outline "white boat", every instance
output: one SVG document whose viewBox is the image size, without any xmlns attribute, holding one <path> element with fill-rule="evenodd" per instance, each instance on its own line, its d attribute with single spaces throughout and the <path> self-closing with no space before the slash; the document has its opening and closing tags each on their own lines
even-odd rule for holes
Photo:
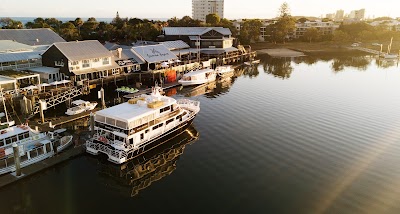
<svg viewBox="0 0 400 214">
<path fill-rule="evenodd" d="M 21 168 L 25 167 L 43 160 L 53 156 L 54 154 L 54 143 L 61 145 L 57 147 L 57 151 L 61 151 L 71 144 L 72 140 L 72 136 L 59 137 L 55 136 L 50 133 L 41 133 L 33 130 L 28 127 L 30 126 L 23 125 L 19 125 L 10 127 L 0 130 L 0 175 L 3 174 L 12 172 L 16 170 L 14 159 L 13 144 L 17 145 L 19 149 L 20 163 Z"/>
<path fill-rule="evenodd" d="M 92 110 L 96 107 L 97 103 L 96 102 L 92 102 L 81 100 L 76 100 L 71 103 L 76 106 L 73 107 L 66 110 L 68 111 L 64 113 L 67 113 L 65 114 L 72 116 L 70 115 L 75 115 L 83 112 Z"/>
<path fill-rule="evenodd" d="M 233 75 L 234 70 L 231 65 L 226 65 L 224 66 L 217 66 L 215 70 L 218 76 L 221 77 L 229 76 Z"/>
<path fill-rule="evenodd" d="M 395 54 L 386 54 L 382 55 L 382 58 L 387 59 L 398 59 L 399 57 L 399 55 Z"/>
<path fill-rule="evenodd" d="M 183 75 L 182 79 L 181 79 L 177 82 L 179 83 L 183 86 L 196 85 L 203 84 L 209 82 L 215 81 L 216 79 L 216 74 L 215 70 L 207 68 L 205 69 L 203 69 L 190 72 Z"/>
<path fill-rule="evenodd" d="M 200 102 L 184 99 L 176 100 L 173 98 L 162 95 L 162 88 L 158 87 L 154 87 L 150 95 L 143 94 L 132 99 L 125 103 L 96 112 L 94 128 L 95 132 L 94 136 L 86 142 L 86 152 L 96 155 L 102 153 L 108 156 L 108 160 L 119 165 L 167 141 L 183 131 L 192 124 L 195 117 L 200 110 Z"/>
<path fill-rule="evenodd" d="M 260 60 L 251 60 L 253 61 L 244 62 L 244 64 L 250 66 L 255 65 L 260 63 Z"/>
</svg>

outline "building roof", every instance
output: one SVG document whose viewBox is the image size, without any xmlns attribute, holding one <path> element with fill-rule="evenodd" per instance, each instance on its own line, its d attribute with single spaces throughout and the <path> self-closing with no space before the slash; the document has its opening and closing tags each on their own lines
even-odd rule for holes
<svg viewBox="0 0 400 214">
<path fill-rule="evenodd" d="M 64 42 L 66 41 L 49 28 L 42 28 L 38 29 L 0 29 L 0 40 L 14 40 L 20 43 L 22 43 L 28 45 L 50 45 L 56 42 Z"/>
<path fill-rule="evenodd" d="M 152 63 L 165 61 L 175 59 L 177 59 L 177 56 L 169 50 L 164 46 L 164 45 L 161 44 L 157 45 L 153 45 L 143 46 L 133 47 L 132 50 L 138 55 L 149 63 Z"/>
<path fill-rule="evenodd" d="M 99 58 L 104 57 L 111 57 L 112 53 L 105 48 L 99 41 L 95 40 L 89 40 L 85 41 L 80 41 L 66 42 L 54 43 L 53 45 L 57 48 L 63 53 L 65 57 L 72 61 L 77 61 L 87 59 Z"/>
<path fill-rule="evenodd" d="M 189 36 L 198 35 L 202 35 L 208 32 L 209 31 L 214 30 L 220 33 L 225 36 L 229 35 L 233 35 L 232 34 L 229 28 L 217 27 L 164 27 L 163 30 L 165 35 L 185 35 Z"/>
<path fill-rule="evenodd" d="M 227 53 L 231 52 L 238 51 L 238 49 L 234 47 L 230 47 L 228 48 L 205 48 L 200 50 L 201 53 L 204 54 L 220 54 Z"/>
<path fill-rule="evenodd" d="M 3 84 L 16 83 L 16 79 L 9 77 L 5 76 L 1 76 L 0 74 L 0 85 Z"/>
<path fill-rule="evenodd" d="M 30 51 L 34 49 L 33 47 L 28 45 L 24 44 L 11 40 L 0 40 L 0 53 L 3 52 L 9 52 L 26 51 Z"/>
<path fill-rule="evenodd" d="M 41 59 L 41 53 L 42 55 L 44 51 L 32 51 L 28 52 L 18 52 L 4 53 L 0 53 L 0 62 L 13 62 L 22 60 L 35 59 Z"/>
<path fill-rule="evenodd" d="M 180 49 L 190 48 L 190 46 L 188 44 L 181 40 L 177 40 L 175 41 L 170 41 L 160 42 L 160 44 L 162 44 L 168 48 L 169 50 L 173 50 Z"/>
<path fill-rule="evenodd" d="M 105 48 L 109 50 L 115 50 L 120 47 L 118 44 L 109 42 L 106 41 L 104 45 Z"/>
<path fill-rule="evenodd" d="M 28 68 L 27 70 L 37 73 L 45 73 L 50 74 L 57 73 L 59 72 L 59 68 L 47 67 L 38 67 L 34 68 Z"/>
</svg>

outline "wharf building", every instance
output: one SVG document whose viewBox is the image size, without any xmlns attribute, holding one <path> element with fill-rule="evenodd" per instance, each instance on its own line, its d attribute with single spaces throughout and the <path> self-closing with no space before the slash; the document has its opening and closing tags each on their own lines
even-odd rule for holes
<svg viewBox="0 0 400 214">
<path fill-rule="evenodd" d="M 200 20 L 204 22 L 206 21 L 206 16 L 209 14 L 217 14 L 221 19 L 224 18 L 224 0 L 192 0 L 192 18 L 196 20 Z"/>
</svg>

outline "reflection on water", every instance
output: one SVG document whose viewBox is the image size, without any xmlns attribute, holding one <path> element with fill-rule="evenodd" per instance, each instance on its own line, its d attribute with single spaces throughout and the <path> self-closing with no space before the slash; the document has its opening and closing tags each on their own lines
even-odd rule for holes
<svg viewBox="0 0 400 214">
<path fill-rule="evenodd" d="M 198 139 L 199 135 L 198 131 L 191 125 L 187 130 L 168 142 L 149 152 L 133 160 L 121 165 L 115 165 L 106 160 L 101 160 L 97 158 L 92 159 L 98 163 L 98 172 L 100 177 L 105 177 L 104 181 L 104 185 L 131 197 L 138 195 L 140 191 L 145 189 L 154 183 L 171 174 L 176 169 L 179 158 L 183 153 L 187 145 L 193 143 Z M 112 183 L 108 182 L 110 177 L 114 182 Z"/>
</svg>

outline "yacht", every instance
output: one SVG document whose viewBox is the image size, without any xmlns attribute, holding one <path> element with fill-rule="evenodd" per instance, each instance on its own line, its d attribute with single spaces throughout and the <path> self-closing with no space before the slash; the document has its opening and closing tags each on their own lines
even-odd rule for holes
<svg viewBox="0 0 400 214">
<path fill-rule="evenodd" d="M 90 127 L 94 129 L 95 133 L 86 143 L 86 151 L 91 154 L 95 155 L 102 153 L 108 156 L 108 160 L 117 164 L 121 164 L 136 157 L 141 154 L 161 144 L 185 130 L 189 126 L 191 125 L 195 117 L 200 110 L 200 102 L 186 99 L 176 99 L 162 95 L 162 88 L 157 86 L 152 88 L 152 91 L 150 95 L 143 94 L 131 99 L 128 102 L 96 112 L 94 119 L 94 123 Z"/>
<path fill-rule="evenodd" d="M 217 66 L 215 70 L 218 76 L 221 77 L 232 76 L 234 72 L 234 70 L 231 65 L 226 65 L 224 66 Z"/>
<path fill-rule="evenodd" d="M 96 102 L 92 102 L 81 100 L 76 100 L 71 103 L 75 106 L 66 110 L 68 111 L 64 113 L 71 116 L 72 115 L 80 114 L 81 113 L 92 110 L 96 107 L 97 103 Z"/>
<path fill-rule="evenodd" d="M 60 144 L 57 147 L 57 151 L 62 151 L 72 143 L 72 136 L 65 136 L 61 137 L 59 134 L 50 132 L 46 133 L 41 133 L 32 129 L 26 125 L 18 125 L 16 126 L 11 126 L 0 130 L 0 175 L 12 172 L 16 170 L 14 159 L 13 144 L 17 145 L 19 149 L 20 163 L 21 168 L 31 165 L 53 156 L 54 154 L 54 143 Z"/>
<path fill-rule="evenodd" d="M 216 74 L 215 70 L 208 68 L 204 69 L 203 69 L 190 72 L 183 75 L 182 79 L 181 79 L 177 82 L 179 83 L 183 86 L 196 85 L 203 84 L 208 82 L 212 82 L 216 80 Z"/>
<path fill-rule="evenodd" d="M 250 60 L 252 61 L 244 62 L 244 64 L 249 66 L 256 65 L 260 63 L 260 60 Z"/>
</svg>

